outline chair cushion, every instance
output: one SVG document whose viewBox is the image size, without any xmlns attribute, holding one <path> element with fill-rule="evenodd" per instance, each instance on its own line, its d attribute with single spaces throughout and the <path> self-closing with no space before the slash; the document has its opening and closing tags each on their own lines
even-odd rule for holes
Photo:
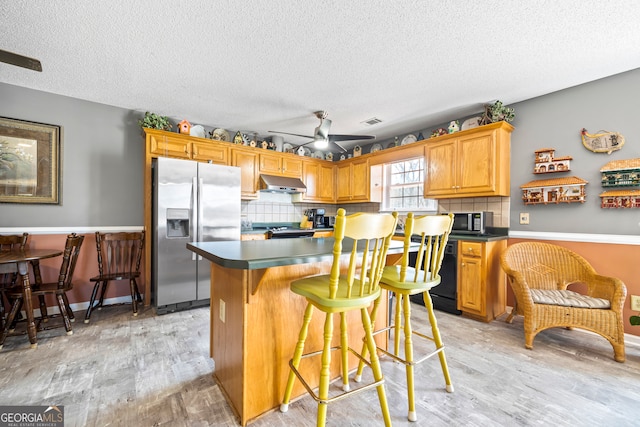
<svg viewBox="0 0 640 427">
<path fill-rule="evenodd" d="M 531 295 L 534 303 L 541 304 L 555 305 L 571 307 L 603 309 L 609 309 L 611 306 L 610 301 L 600 298 L 591 297 L 568 290 L 554 290 L 530 289 Z"/>
</svg>

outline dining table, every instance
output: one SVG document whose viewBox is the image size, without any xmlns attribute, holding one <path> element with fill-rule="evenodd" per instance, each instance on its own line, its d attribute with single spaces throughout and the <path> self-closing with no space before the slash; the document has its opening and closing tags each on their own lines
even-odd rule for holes
<svg viewBox="0 0 640 427">
<path fill-rule="evenodd" d="M 18 273 L 19 278 L 16 284 L 22 288 L 24 308 L 27 320 L 27 332 L 32 349 L 37 347 L 37 334 L 32 301 L 32 289 L 29 276 L 29 265 L 33 265 L 34 275 L 37 283 L 40 279 L 39 261 L 43 259 L 51 258 L 59 256 L 63 254 L 63 250 L 59 249 L 35 249 L 26 248 L 22 249 L 15 249 L 0 252 L 0 274 L 7 273 Z M 0 349 L 2 349 L 5 340 L 7 336 L 11 325 L 6 324 L 0 337 Z"/>
</svg>

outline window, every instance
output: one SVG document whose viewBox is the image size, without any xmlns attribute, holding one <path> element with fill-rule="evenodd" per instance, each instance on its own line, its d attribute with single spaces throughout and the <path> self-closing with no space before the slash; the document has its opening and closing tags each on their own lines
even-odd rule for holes
<svg viewBox="0 0 640 427">
<path fill-rule="evenodd" d="M 429 199 L 425 199 L 423 195 L 424 171 L 424 158 L 420 157 L 387 164 L 384 167 L 383 196 L 382 200 L 381 211 L 397 211 L 402 212 L 425 211 L 436 212 L 438 207 L 437 200 Z"/>
</svg>

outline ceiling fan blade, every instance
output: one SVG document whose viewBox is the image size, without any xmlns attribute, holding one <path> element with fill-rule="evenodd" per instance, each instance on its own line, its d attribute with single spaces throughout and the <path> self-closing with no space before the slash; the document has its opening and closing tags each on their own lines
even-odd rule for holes
<svg viewBox="0 0 640 427">
<path fill-rule="evenodd" d="M 3 50 L 0 50 L 0 62 L 2 62 L 36 71 L 42 72 L 42 68 L 41 63 L 39 60 Z"/>
<path fill-rule="evenodd" d="M 284 132 L 274 131 L 269 131 L 267 132 L 273 133 L 284 134 L 289 135 L 302 137 L 307 138 L 315 138 L 312 136 L 299 134 L 293 133 Z"/>
<path fill-rule="evenodd" d="M 345 141 L 362 140 L 375 139 L 375 136 L 367 135 L 347 135 L 331 134 L 327 136 L 329 136 L 329 140 L 334 142 L 337 141 Z"/>
<path fill-rule="evenodd" d="M 346 150 L 343 146 L 339 144 L 335 141 L 331 141 L 330 139 L 330 144 L 332 144 L 337 147 L 343 152 L 347 152 L 349 150 Z"/>
</svg>

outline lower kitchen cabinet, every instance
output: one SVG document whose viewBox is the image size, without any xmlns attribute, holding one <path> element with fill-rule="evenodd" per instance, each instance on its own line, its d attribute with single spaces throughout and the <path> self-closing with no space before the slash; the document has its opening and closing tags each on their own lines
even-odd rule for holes
<svg viewBox="0 0 640 427">
<path fill-rule="evenodd" d="M 491 321 L 506 312 L 506 283 L 504 274 L 499 263 L 500 255 L 507 245 L 507 239 L 489 242 L 466 241 L 462 240 L 458 242 L 458 296 L 457 308 L 462 311 L 464 315 L 487 322 Z"/>
</svg>

